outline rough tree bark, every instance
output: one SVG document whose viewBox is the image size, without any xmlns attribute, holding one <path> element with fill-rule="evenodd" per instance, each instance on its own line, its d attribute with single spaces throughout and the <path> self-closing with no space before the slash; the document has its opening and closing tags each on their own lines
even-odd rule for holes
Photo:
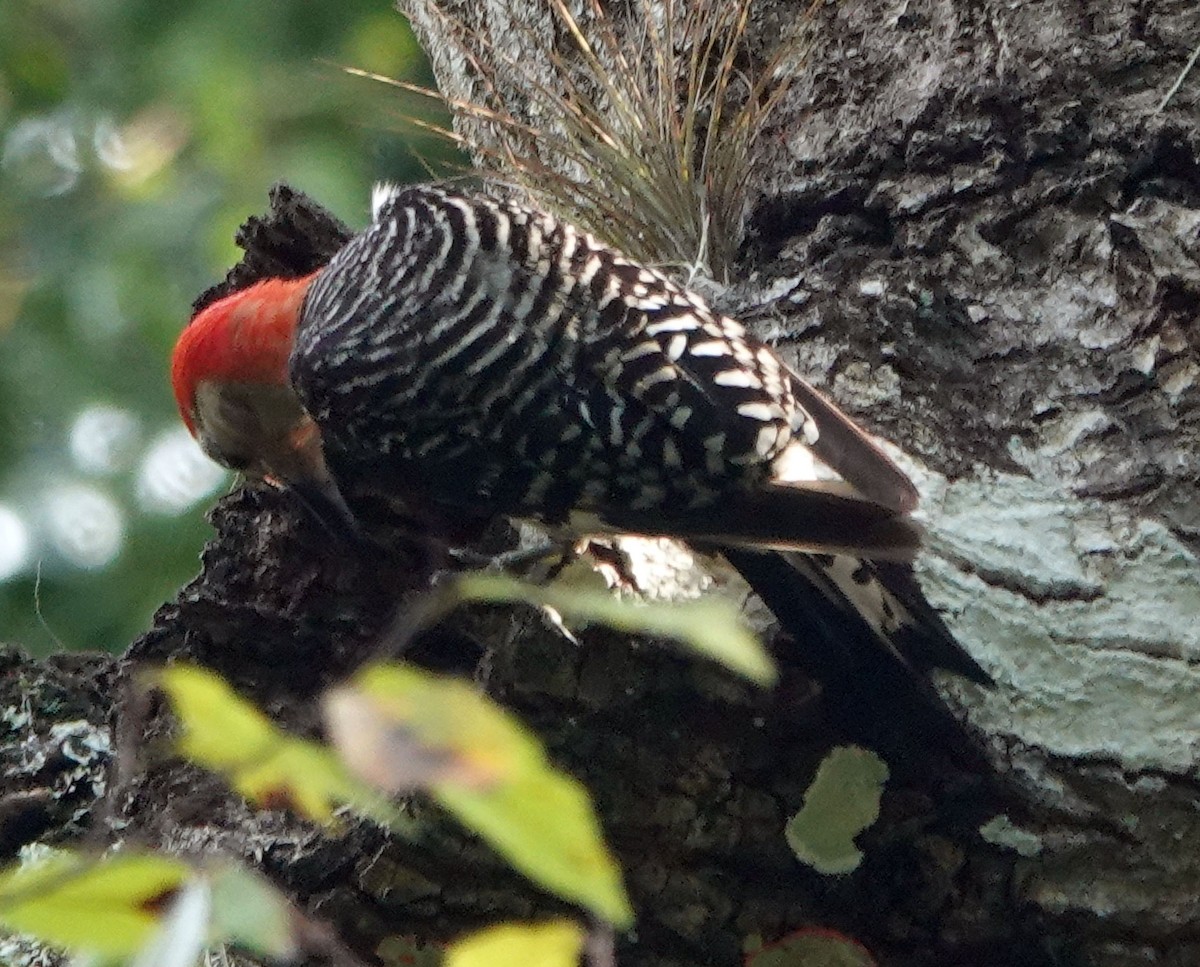
<svg viewBox="0 0 1200 967">
<path fill-rule="evenodd" d="M 728 298 L 806 374 L 903 451 L 922 489 L 930 539 L 918 566 L 925 592 L 1000 684 L 992 693 L 944 684 L 989 748 L 994 768 L 1023 790 L 1015 826 L 986 842 L 978 833 L 979 810 L 945 763 L 912 763 L 892 778 L 880 822 L 862 837 L 867 862 L 848 878 L 824 879 L 796 863 L 780 834 L 824 749 L 841 737 L 782 652 L 786 686 L 774 695 L 756 694 L 706 666 L 610 634 L 590 633 L 578 649 L 529 611 L 474 611 L 421 640 L 416 659 L 470 673 L 536 727 L 560 762 L 593 788 L 640 913 L 638 932 L 619 951 L 622 965 L 734 964 L 746 936 L 776 937 L 807 923 L 834 926 L 862 940 L 883 964 L 1193 964 L 1200 961 L 1199 751 L 1200 471 L 1200 136 L 1197 76 L 1157 109 L 1200 34 L 1200 10 L 1185 2 L 846 2 L 811 5 L 764 0 L 753 11 L 760 44 L 806 15 L 812 46 L 764 140 L 740 281 Z M 110 734 L 123 747 L 145 744 L 115 685 L 141 660 L 184 654 L 217 668 L 291 726 L 312 729 L 311 696 L 362 660 L 415 576 L 338 552 L 283 494 L 252 489 L 222 501 L 201 576 L 160 613 L 118 672 L 104 660 L 31 663 L 6 655 L 4 685 L 5 724 L 0 845 L 78 833 L 87 823 L 101 841 L 120 817 L 125 837 L 183 850 L 225 849 L 254 858 L 370 959 L 397 933 L 445 938 L 477 923 L 553 910 L 555 905 L 434 816 L 422 843 L 398 844 L 363 826 L 334 842 L 280 814 L 254 814 L 195 771 L 158 759 L 123 770 L 101 801 Z M 543 3 L 441 5 L 519 61 L 533 33 L 555 29 Z M 424 0 L 404 0 L 450 96 L 472 95 L 472 68 Z"/>
</svg>

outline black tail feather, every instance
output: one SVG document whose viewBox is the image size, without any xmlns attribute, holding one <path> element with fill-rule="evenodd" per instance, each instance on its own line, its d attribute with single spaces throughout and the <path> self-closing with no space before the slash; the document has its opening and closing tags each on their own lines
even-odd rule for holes
<svg viewBox="0 0 1200 967">
<path fill-rule="evenodd" d="M 914 666 L 926 672 L 935 668 L 946 669 L 978 684 L 991 687 L 995 684 L 992 677 L 959 643 L 924 596 L 910 567 L 891 561 L 875 561 L 871 566 L 880 581 L 904 606 L 912 620 L 900 630 L 895 643 L 898 651 Z"/>
<path fill-rule="evenodd" d="M 987 770 L 986 760 L 975 738 L 944 702 L 925 675 L 931 665 L 948 667 L 976 681 L 991 682 L 985 671 L 958 646 L 944 627 L 914 625 L 886 643 L 872 626 L 845 601 L 839 601 L 813 579 L 814 572 L 796 568 L 785 554 L 729 549 L 723 553 L 775 615 L 786 633 L 797 642 L 795 662 L 827 691 L 829 711 L 846 733 L 880 751 L 887 758 L 920 758 L 936 747 L 973 772 Z M 926 603 L 922 619 L 937 617 Z M 923 640 L 930 636 L 940 641 L 932 647 Z M 943 654 L 948 642 L 953 645 L 954 655 Z"/>
</svg>

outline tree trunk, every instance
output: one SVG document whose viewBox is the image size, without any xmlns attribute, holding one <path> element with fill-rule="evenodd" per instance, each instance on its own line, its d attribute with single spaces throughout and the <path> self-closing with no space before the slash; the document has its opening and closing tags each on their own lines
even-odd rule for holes
<svg viewBox="0 0 1200 967">
<path fill-rule="evenodd" d="M 764 0 L 754 7 L 751 39 L 760 49 L 801 21 L 811 46 L 761 141 L 739 279 L 724 299 L 838 402 L 899 447 L 921 489 L 929 541 L 917 567 L 925 594 L 999 683 L 992 692 L 946 680 L 946 696 L 968 718 L 1009 790 L 1011 821 L 980 835 L 981 806 L 945 762 L 897 770 L 885 792 L 881 820 L 860 838 L 867 860 L 848 877 L 824 878 L 799 864 L 781 835 L 824 751 L 844 737 L 781 654 L 788 688 L 762 695 L 695 661 L 596 631 L 576 647 L 530 610 L 475 609 L 420 640 L 414 659 L 471 673 L 540 732 L 555 759 L 593 790 L 638 910 L 638 931 L 619 948 L 622 967 L 737 964 L 748 937 L 769 941 L 810 923 L 859 938 L 884 965 L 1193 964 L 1200 961 L 1200 825 L 1196 773 L 1200 731 L 1200 496 L 1200 407 L 1198 74 L 1159 107 L 1200 35 L 1200 10 L 1190 3 L 936 2 L 791 4 Z M 312 696 L 363 660 L 420 574 L 343 554 L 282 493 L 243 489 L 221 503 L 202 572 L 132 648 L 126 665 L 183 654 L 216 668 L 293 727 L 313 729 Z M 559 909 L 484 850 L 423 809 L 430 833 L 418 844 L 397 843 L 362 825 L 335 841 L 277 813 L 254 813 L 193 770 L 143 757 L 118 775 L 100 818 L 122 818 L 126 837 L 187 851 L 223 849 L 255 858 L 368 959 L 401 934 L 443 939 L 483 923 Z M 544 5 L 403 2 L 451 98 L 479 95 L 475 64 L 490 57 L 537 65 L 537 43 L 555 42 L 555 21 Z M 66 758 L 43 757 L 39 772 L 16 749 L 55 749 L 49 694 L 91 695 L 90 728 L 104 736 L 116 689 L 95 685 L 107 666 L 30 665 L 12 657 L 4 682 L 59 682 L 34 694 L 35 719 L 13 728 L 4 748 L 14 790 L 30 795 L 64 781 Z M 80 807 L 32 812 L 7 791 L 0 805 L 0 841 L 9 844 L 80 825 Z M 149 719 L 126 715 L 118 747 L 144 746 Z M 447 32 L 456 20 L 487 41 L 471 59 Z M 519 115 L 525 102 L 515 90 L 505 105 Z"/>
</svg>

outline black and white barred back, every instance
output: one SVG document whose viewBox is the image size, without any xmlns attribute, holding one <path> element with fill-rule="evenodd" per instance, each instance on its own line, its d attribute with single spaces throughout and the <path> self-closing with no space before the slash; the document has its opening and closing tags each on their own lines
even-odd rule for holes
<svg viewBox="0 0 1200 967">
<path fill-rule="evenodd" d="M 740 323 L 712 311 L 701 298 L 547 214 L 518 205 L 432 187 L 376 190 L 373 223 L 350 242 L 315 280 L 304 305 L 291 366 L 292 382 L 320 428 L 333 465 L 360 462 L 354 473 L 405 474 L 446 504 L 533 516 L 555 524 L 574 511 L 589 511 L 616 525 L 664 511 L 691 513 L 768 484 L 794 448 L 818 444 L 818 425 L 805 405 L 823 407 L 841 419 L 833 436 L 837 451 L 845 450 L 848 421 L 795 376 L 772 350 L 749 337 Z M 880 452 L 867 444 L 846 463 L 868 467 L 855 486 L 904 510 L 910 485 Z"/>
<path fill-rule="evenodd" d="M 618 530 L 678 537 L 739 550 L 729 557 L 794 635 L 806 639 L 813 670 L 834 670 L 848 685 L 874 678 L 889 695 L 894 677 L 940 664 L 982 682 L 988 678 L 902 578 L 880 580 L 881 571 L 848 557 L 775 554 L 755 547 L 902 558 L 914 551 L 918 534 L 906 517 L 917 496 L 906 476 L 845 415 L 792 373 L 772 350 L 659 272 L 638 265 L 583 232 L 534 209 L 434 187 L 377 190 L 372 224 L 340 250 L 312 284 L 303 307 L 290 369 L 292 385 L 320 429 L 330 472 L 353 508 L 377 501 L 404 506 L 413 497 L 467 517 L 501 513 L 578 526 L 578 517 Z M 844 488 L 783 479 L 810 450 L 853 486 Z M 921 681 L 918 696 L 933 695 Z"/>
</svg>

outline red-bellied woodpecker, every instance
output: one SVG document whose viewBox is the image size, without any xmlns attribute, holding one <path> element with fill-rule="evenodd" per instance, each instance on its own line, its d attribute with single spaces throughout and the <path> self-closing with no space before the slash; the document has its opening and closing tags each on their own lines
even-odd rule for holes
<svg viewBox="0 0 1200 967">
<path fill-rule="evenodd" d="M 730 558 L 759 587 L 780 561 L 762 549 L 807 552 L 787 566 L 808 593 L 864 619 L 868 637 L 897 664 L 944 665 L 981 682 L 988 678 L 901 580 L 880 579 L 880 569 L 847 558 L 904 559 L 916 549 L 917 531 L 907 518 L 917 493 L 903 473 L 851 420 L 793 373 L 775 352 L 662 273 L 636 264 L 581 231 L 532 208 L 440 187 L 376 190 L 372 222 L 319 270 L 302 278 L 266 280 L 234 293 L 200 311 L 179 339 L 173 359 L 173 386 L 184 421 L 211 457 L 240 471 L 321 492 L 351 516 L 364 495 L 405 495 L 453 513 L 511 515 L 581 532 L 627 532 L 675 537 L 733 549 Z M 796 466 L 815 457 L 841 475 L 843 482 L 794 479 Z M 897 632 L 927 632 L 907 658 L 894 651 Z M 788 612 L 787 593 L 773 587 L 763 595 L 776 612 Z"/>
</svg>

